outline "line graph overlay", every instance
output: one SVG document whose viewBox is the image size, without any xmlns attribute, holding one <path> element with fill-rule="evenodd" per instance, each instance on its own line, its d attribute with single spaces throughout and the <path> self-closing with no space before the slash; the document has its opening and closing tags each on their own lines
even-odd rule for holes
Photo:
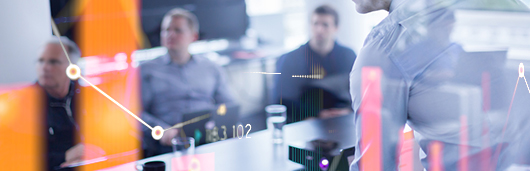
<svg viewBox="0 0 530 171">
<path fill-rule="evenodd" d="M 171 127 L 164 130 L 165 131 L 169 130 L 170 129 L 180 128 L 186 125 L 194 123 L 210 117 L 210 114 L 206 114 L 201 116 L 196 117 L 184 122 L 178 123 Z"/>
<path fill-rule="evenodd" d="M 524 73 L 524 64 L 522 63 L 519 64 L 519 68 L 518 70 L 519 76 L 515 85 L 514 91 L 512 97 L 508 110 L 505 123 L 503 127 L 502 133 L 501 136 L 501 140 L 503 140 L 505 135 L 506 128 L 508 123 L 511 111 L 514 99 L 519 82 L 520 78 L 523 78 L 525 81 L 527 88 L 527 89 L 530 94 L 530 89 L 526 80 Z M 502 144 L 498 146 L 497 147 L 493 157 L 497 158 L 500 154 L 500 151 L 503 145 Z"/>
<path fill-rule="evenodd" d="M 64 53 L 68 59 L 69 65 L 66 70 L 67 77 L 72 80 L 76 80 L 80 78 L 87 83 L 93 88 L 123 110 L 144 125 L 150 129 L 152 133 L 152 137 L 156 140 L 158 140 L 162 138 L 164 132 L 170 129 L 176 128 L 180 128 L 186 125 L 197 122 L 201 120 L 209 117 L 209 114 L 203 115 L 181 123 L 178 123 L 172 127 L 164 130 L 161 126 L 152 127 L 140 118 L 111 97 L 103 91 L 83 77 L 81 75 L 81 71 L 79 67 L 71 62 L 71 60 L 60 38 L 61 36 L 54 21 L 52 16 L 51 23 L 53 32 L 58 39 Z M 280 73 L 269 73 L 272 74 L 282 74 Z"/>
<path fill-rule="evenodd" d="M 60 34 L 54 21 L 53 16 L 51 19 L 52 28 L 53 32 L 57 37 L 59 40 L 61 46 L 67 58 L 70 65 L 72 65 L 72 63 L 68 54 L 60 38 L 61 35 Z"/>
<path fill-rule="evenodd" d="M 83 77 L 81 75 L 80 77 L 81 79 L 87 83 L 93 88 L 96 90 L 111 101 L 123 110 L 129 114 L 143 124 L 150 129 L 153 130 L 153 127 L 152 127 L 146 123 L 140 118 L 134 114 L 130 111 L 115 100 L 111 97 L 96 86 Z"/>
<path fill-rule="evenodd" d="M 69 78 L 73 80 L 80 78 L 87 83 L 93 88 L 96 90 L 126 112 L 136 119 L 150 129 L 153 130 L 153 127 L 152 127 L 145 122 L 140 118 L 134 114 L 129 110 L 115 100 L 96 86 L 80 75 L 81 72 L 79 67 L 71 62 L 71 60 L 60 38 L 60 34 L 54 21 L 52 17 L 51 19 L 51 23 L 53 32 L 54 32 L 55 36 L 57 36 L 64 53 L 66 56 L 70 64 L 67 68 L 66 73 Z"/>
</svg>

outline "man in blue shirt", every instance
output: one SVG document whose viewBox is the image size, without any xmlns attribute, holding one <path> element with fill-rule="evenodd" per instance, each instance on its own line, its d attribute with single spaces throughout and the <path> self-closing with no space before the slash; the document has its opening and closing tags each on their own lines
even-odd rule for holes
<svg viewBox="0 0 530 171">
<path fill-rule="evenodd" d="M 528 134 L 526 126 L 528 106 L 520 103 L 510 104 L 512 86 L 503 86 L 508 83 L 514 85 L 518 73 L 504 75 L 506 56 L 506 52 L 468 52 L 460 44 L 450 39 L 455 22 L 455 10 L 462 9 L 518 11 L 526 11 L 527 7 L 518 1 L 510 0 L 352 0 L 356 3 L 358 12 L 363 13 L 379 10 L 389 10 L 389 16 L 375 27 L 368 36 L 351 73 L 350 80 L 350 88 L 355 116 L 356 136 L 356 144 L 355 159 L 349 170 L 397 170 L 401 145 L 400 140 L 406 122 L 415 131 L 414 135 L 426 157 L 422 159 L 423 166 L 429 170 L 502 170 L 517 162 L 517 153 L 529 153 L 518 145 L 517 138 Z M 525 90 L 518 89 L 521 95 L 528 95 Z M 374 124 L 381 126 L 369 127 Z"/>
<path fill-rule="evenodd" d="M 170 11 L 165 15 L 161 25 L 161 44 L 167 48 L 168 53 L 151 61 L 145 63 L 140 66 L 141 78 L 141 93 L 144 112 L 142 113 L 141 118 L 147 123 L 154 126 L 158 125 L 166 129 L 178 123 L 182 122 L 182 115 L 188 113 L 204 110 L 213 109 L 217 104 L 232 103 L 235 101 L 227 86 L 222 68 L 205 58 L 198 56 L 193 56 L 189 54 L 188 49 L 189 45 L 198 39 L 199 26 L 196 16 L 188 11 L 176 8 Z M 145 132 L 144 144 L 146 149 L 145 157 L 172 151 L 171 139 L 177 136 L 178 129 L 171 129 L 164 132 L 163 136 L 159 141 L 155 141 L 150 135 L 150 131 Z"/>
<path fill-rule="evenodd" d="M 282 56 L 277 63 L 277 72 L 282 74 L 275 77 L 275 83 L 273 95 L 273 103 L 286 105 L 287 109 L 287 122 L 290 123 L 305 119 L 309 117 L 315 117 L 326 118 L 348 114 L 352 110 L 349 106 L 349 96 L 342 96 L 348 93 L 348 74 L 352 67 L 356 57 L 354 51 L 337 43 L 335 39 L 338 30 L 339 22 L 339 16 L 335 9 L 327 5 L 323 5 L 315 9 L 312 15 L 311 20 L 312 35 L 310 41 L 297 49 Z"/>
</svg>

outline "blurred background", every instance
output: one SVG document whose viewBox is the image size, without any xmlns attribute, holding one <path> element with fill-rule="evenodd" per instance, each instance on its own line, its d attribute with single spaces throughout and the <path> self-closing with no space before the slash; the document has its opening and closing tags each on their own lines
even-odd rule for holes
<svg viewBox="0 0 530 171">
<path fill-rule="evenodd" d="M 7 88 L 33 83 L 36 79 L 35 65 L 41 46 L 51 34 L 50 15 L 54 17 L 61 33 L 78 43 L 81 49 L 83 59 L 78 62 L 82 70 L 92 81 L 101 84 L 101 73 L 124 70 L 127 66 L 135 68 L 140 62 L 152 59 L 165 53 L 165 49 L 160 47 L 159 35 L 160 31 L 160 23 L 164 14 L 174 7 L 181 7 L 191 11 L 198 16 L 200 24 L 200 40 L 190 47 L 190 52 L 196 55 L 203 55 L 225 68 L 228 81 L 241 104 L 240 114 L 243 122 L 249 119 L 256 127 L 255 131 L 265 128 L 264 115 L 264 107 L 269 101 L 269 93 L 272 87 L 272 76 L 249 74 L 244 72 L 274 72 L 276 59 L 282 54 L 295 49 L 308 41 L 310 34 L 310 14 L 318 5 L 327 4 L 337 9 L 341 18 L 337 41 L 358 53 L 366 36 L 374 26 L 389 14 L 385 11 L 361 15 L 355 11 L 355 4 L 348 0 L 336 0 L 332 1 L 318 0 L 191 0 L 168 1 L 160 0 L 121 2 L 115 4 L 95 1 L 55 0 L 44 1 L 1 2 L 3 16 L 0 21 L 4 26 L 0 35 L 0 87 Z M 133 48 L 124 46 L 121 40 L 110 40 L 109 34 L 116 35 L 113 31 L 120 32 L 120 29 L 130 30 L 137 42 L 132 44 Z M 132 20 L 127 24 L 119 24 L 103 26 L 101 23 L 120 19 Z M 82 10 L 92 3 L 101 3 L 101 8 L 90 10 Z M 83 21 L 101 22 L 91 26 L 83 25 Z M 107 81 L 118 78 L 107 77 Z M 97 47 L 107 43 L 106 47 Z M 88 29 L 93 31 L 81 32 Z"/>
<path fill-rule="evenodd" d="M 21 89 L 35 83 L 37 79 L 37 61 L 46 40 L 53 35 L 50 23 L 54 19 L 61 34 L 77 43 L 82 53 L 78 63 L 85 78 L 135 113 L 140 113 L 138 69 L 139 64 L 165 54 L 167 50 L 160 46 L 160 24 L 165 13 L 176 7 L 187 9 L 197 16 L 200 24 L 199 40 L 191 45 L 189 49 L 190 54 L 203 56 L 223 67 L 227 74 L 227 82 L 240 105 L 239 116 L 239 123 L 253 125 L 249 133 L 266 129 L 265 106 L 269 104 L 273 83 L 273 75 L 249 74 L 249 72 L 275 72 L 276 62 L 281 55 L 298 48 L 310 39 L 310 15 L 316 7 L 325 4 L 332 6 L 339 12 L 340 20 L 338 42 L 358 53 L 366 36 L 374 26 L 389 14 L 383 11 L 360 16 L 356 11 L 354 3 L 349 0 L 182 0 L 175 1 L 159 0 L 119 0 L 115 1 L 99 0 L 36 0 L 32 1 L 0 1 L 0 8 L 2 28 L 0 34 L 0 103 L 0 145 L 2 164 L 17 163 L 22 159 L 30 163 L 40 163 L 38 157 L 42 150 L 40 139 L 32 135 L 39 133 L 39 119 L 34 117 L 29 121 L 23 122 L 24 118 L 33 117 L 41 102 L 36 94 Z M 80 126 L 84 136 L 84 142 L 98 146 L 111 156 L 122 156 L 105 164 L 86 168 L 88 170 L 112 166 L 138 160 L 141 141 L 141 133 L 137 128 L 141 125 L 114 104 L 107 100 L 84 82 L 80 81 L 83 112 Z M 26 165 L 28 170 L 38 169 L 40 165 Z M 21 132 L 12 131 L 20 127 L 28 128 Z M 24 147 L 27 151 L 18 151 Z"/>
<path fill-rule="evenodd" d="M 136 114 L 140 112 L 138 73 L 137 68 L 141 63 L 165 54 L 167 50 L 160 46 L 160 24 L 165 13 L 176 7 L 184 8 L 197 15 L 200 25 L 199 40 L 191 45 L 189 49 L 190 54 L 203 56 L 223 67 L 227 74 L 227 82 L 240 105 L 239 122 L 252 125 L 250 133 L 266 129 L 266 115 L 264 109 L 271 101 L 271 94 L 274 82 L 273 75 L 255 74 L 248 74 L 252 72 L 276 72 L 276 62 L 281 55 L 298 48 L 310 39 L 310 15 L 316 7 L 325 4 L 332 6 L 339 12 L 340 20 L 337 42 L 352 49 L 359 54 L 366 37 L 373 28 L 389 14 L 385 11 L 379 11 L 367 14 L 360 14 L 356 12 L 354 3 L 350 0 L 180 0 L 173 1 L 163 0 L 45 0 L 35 1 L 0 1 L 0 76 L 0 95 L 34 83 L 37 79 L 36 63 L 44 42 L 53 34 L 49 23 L 54 20 L 62 34 L 75 41 L 80 46 L 82 58 L 78 63 L 85 77 Z M 85 141 L 101 147 L 110 155 L 130 152 L 135 153 L 139 146 L 141 133 L 136 129 L 139 123 L 95 91 L 85 83 L 80 81 L 84 93 L 81 98 L 87 100 L 84 107 L 89 115 L 83 117 L 81 125 L 86 134 Z M 7 107 L 28 101 L 22 98 L 7 96 L 0 96 L 0 126 L 20 124 L 23 120 L 11 119 L 17 112 L 28 113 L 35 112 L 36 108 L 23 109 L 28 111 L 11 110 L 25 108 L 20 106 Z M 497 29 L 497 25 L 490 23 L 496 27 L 491 28 L 481 25 L 465 32 L 456 32 L 460 42 L 472 44 L 478 39 L 469 33 L 477 33 L 489 29 Z M 525 48 L 509 52 L 508 58 L 518 60 L 512 64 L 519 64 L 520 60 L 528 60 L 528 42 L 523 43 Z M 517 34 L 498 34 L 496 39 L 511 40 Z M 0 130 L 0 140 L 20 135 L 18 134 L 5 134 L 7 130 Z M 117 161 L 111 165 L 121 164 L 140 159 L 133 157 Z M 21 126 L 31 126 L 39 121 L 31 120 Z M 0 151 L 10 148 L 0 141 Z M 518 30 L 529 30 L 530 25 L 525 25 Z M 27 153 L 36 152 L 39 150 L 29 149 Z M 480 42 L 487 42 L 493 39 L 486 38 Z M 507 26 L 504 31 L 510 32 L 511 27 Z M 523 0 L 526 4 L 530 4 L 530 0 Z M 27 137 L 26 141 L 31 142 L 33 139 Z M 39 100 L 29 98 L 31 102 Z M 126 145 L 122 142 L 131 142 Z"/>
</svg>

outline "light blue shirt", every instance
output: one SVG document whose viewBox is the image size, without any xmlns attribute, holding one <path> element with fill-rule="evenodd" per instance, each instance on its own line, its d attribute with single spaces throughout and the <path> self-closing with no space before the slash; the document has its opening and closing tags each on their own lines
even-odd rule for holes
<svg viewBox="0 0 530 171">
<path fill-rule="evenodd" d="M 142 104 L 144 111 L 141 116 L 144 121 L 153 127 L 158 125 L 166 128 L 182 121 L 182 114 L 203 110 L 213 109 L 216 104 L 229 103 L 234 103 L 235 101 L 227 85 L 224 72 L 222 68 L 205 58 L 198 56 L 194 56 L 185 64 L 180 65 L 172 62 L 168 54 L 162 56 L 145 63 L 140 66 L 141 80 L 141 88 Z"/>
<path fill-rule="evenodd" d="M 465 155 L 469 160 L 469 170 L 475 170 L 480 167 L 495 167 L 499 169 L 508 167 L 523 152 L 509 151 L 518 147 L 518 138 L 528 133 L 521 130 L 529 130 L 525 123 L 530 107 L 522 99 L 513 104 L 509 121 L 503 135 L 502 130 L 506 122 L 510 102 L 517 77 L 517 68 L 511 70 L 507 69 L 506 52 L 489 52 L 475 53 L 465 52 L 460 45 L 449 40 L 455 20 L 453 16 L 455 9 L 477 9 L 521 11 L 527 9 L 524 4 L 510 0 L 465 0 L 461 1 L 441 0 L 394 0 L 391 4 L 389 16 L 374 28 L 368 36 L 350 74 L 350 91 L 353 103 L 352 107 L 355 113 L 356 139 L 356 152 L 354 161 L 349 170 L 359 170 L 359 162 L 365 151 L 377 147 L 368 145 L 360 146 L 362 126 L 361 120 L 363 115 L 359 111 L 365 90 L 362 90 L 362 67 L 377 67 L 382 70 L 381 91 L 382 95 L 381 124 L 382 143 L 381 148 L 381 161 L 383 170 L 397 170 L 397 163 L 399 155 L 399 138 L 406 123 L 412 127 L 415 132 L 415 137 L 423 151 L 428 155 L 430 144 L 436 140 L 443 144 L 442 163 L 445 170 L 457 170 L 460 157 L 460 145 L 468 146 L 468 151 Z M 499 144 L 503 144 L 500 152 L 502 160 L 492 159 L 488 161 L 481 160 L 479 156 L 490 147 L 494 153 Z M 528 92 L 521 78 L 517 95 L 528 96 Z M 428 156 L 422 160 L 423 167 L 429 169 Z M 467 130 L 467 140 L 462 141 L 462 130 Z M 484 80 L 489 80 L 487 84 L 490 88 L 485 88 Z M 467 121 L 462 121 L 463 116 L 467 117 Z"/>
</svg>

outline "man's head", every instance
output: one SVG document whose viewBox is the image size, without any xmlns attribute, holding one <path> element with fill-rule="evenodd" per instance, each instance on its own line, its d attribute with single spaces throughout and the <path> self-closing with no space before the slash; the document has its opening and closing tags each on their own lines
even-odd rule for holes
<svg viewBox="0 0 530 171">
<path fill-rule="evenodd" d="M 391 0 L 353 0 L 354 3 L 355 1 L 356 6 L 356 10 L 360 13 L 368 13 L 374 11 L 381 10 L 385 10 L 389 11 Z"/>
<path fill-rule="evenodd" d="M 46 42 L 40 55 L 38 59 L 38 64 L 37 68 L 38 74 L 38 82 L 42 87 L 47 88 L 56 88 L 61 86 L 61 84 L 64 84 L 70 80 L 66 74 L 66 69 L 69 65 L 68 60 L 63 50 L 57 37 L 53 36 Z M 65 47 L 66 51 L 67 51 L 72 63 L 76 63 L 79 58 L 81 54 L 79 49 L 75 43 L 66 37 L 61 37 L 60 39 Z"/>
<path fill-rule="evenodd" d="M 339 16 L 336 10 L 326 4 L 315 9 L 311 17 L 311 21 L 312 35 L 311 39 L 317 44 L 320 45 L 324 44 L 327 42 L 334 41 L 336 34 L 338 30 L 339 20 Z"/>
<path fill-rule="evenodd" d="M 198 21 L 196 16 L 190 12 L 183 9 L 177 8 L 169 11 L 164 17 L 161 26 L 161 44 L 169 50 L 178 51 L 187 51 L 187 49 L 190 44 L 198 39 L 199 25 Z"/>
</svg>

